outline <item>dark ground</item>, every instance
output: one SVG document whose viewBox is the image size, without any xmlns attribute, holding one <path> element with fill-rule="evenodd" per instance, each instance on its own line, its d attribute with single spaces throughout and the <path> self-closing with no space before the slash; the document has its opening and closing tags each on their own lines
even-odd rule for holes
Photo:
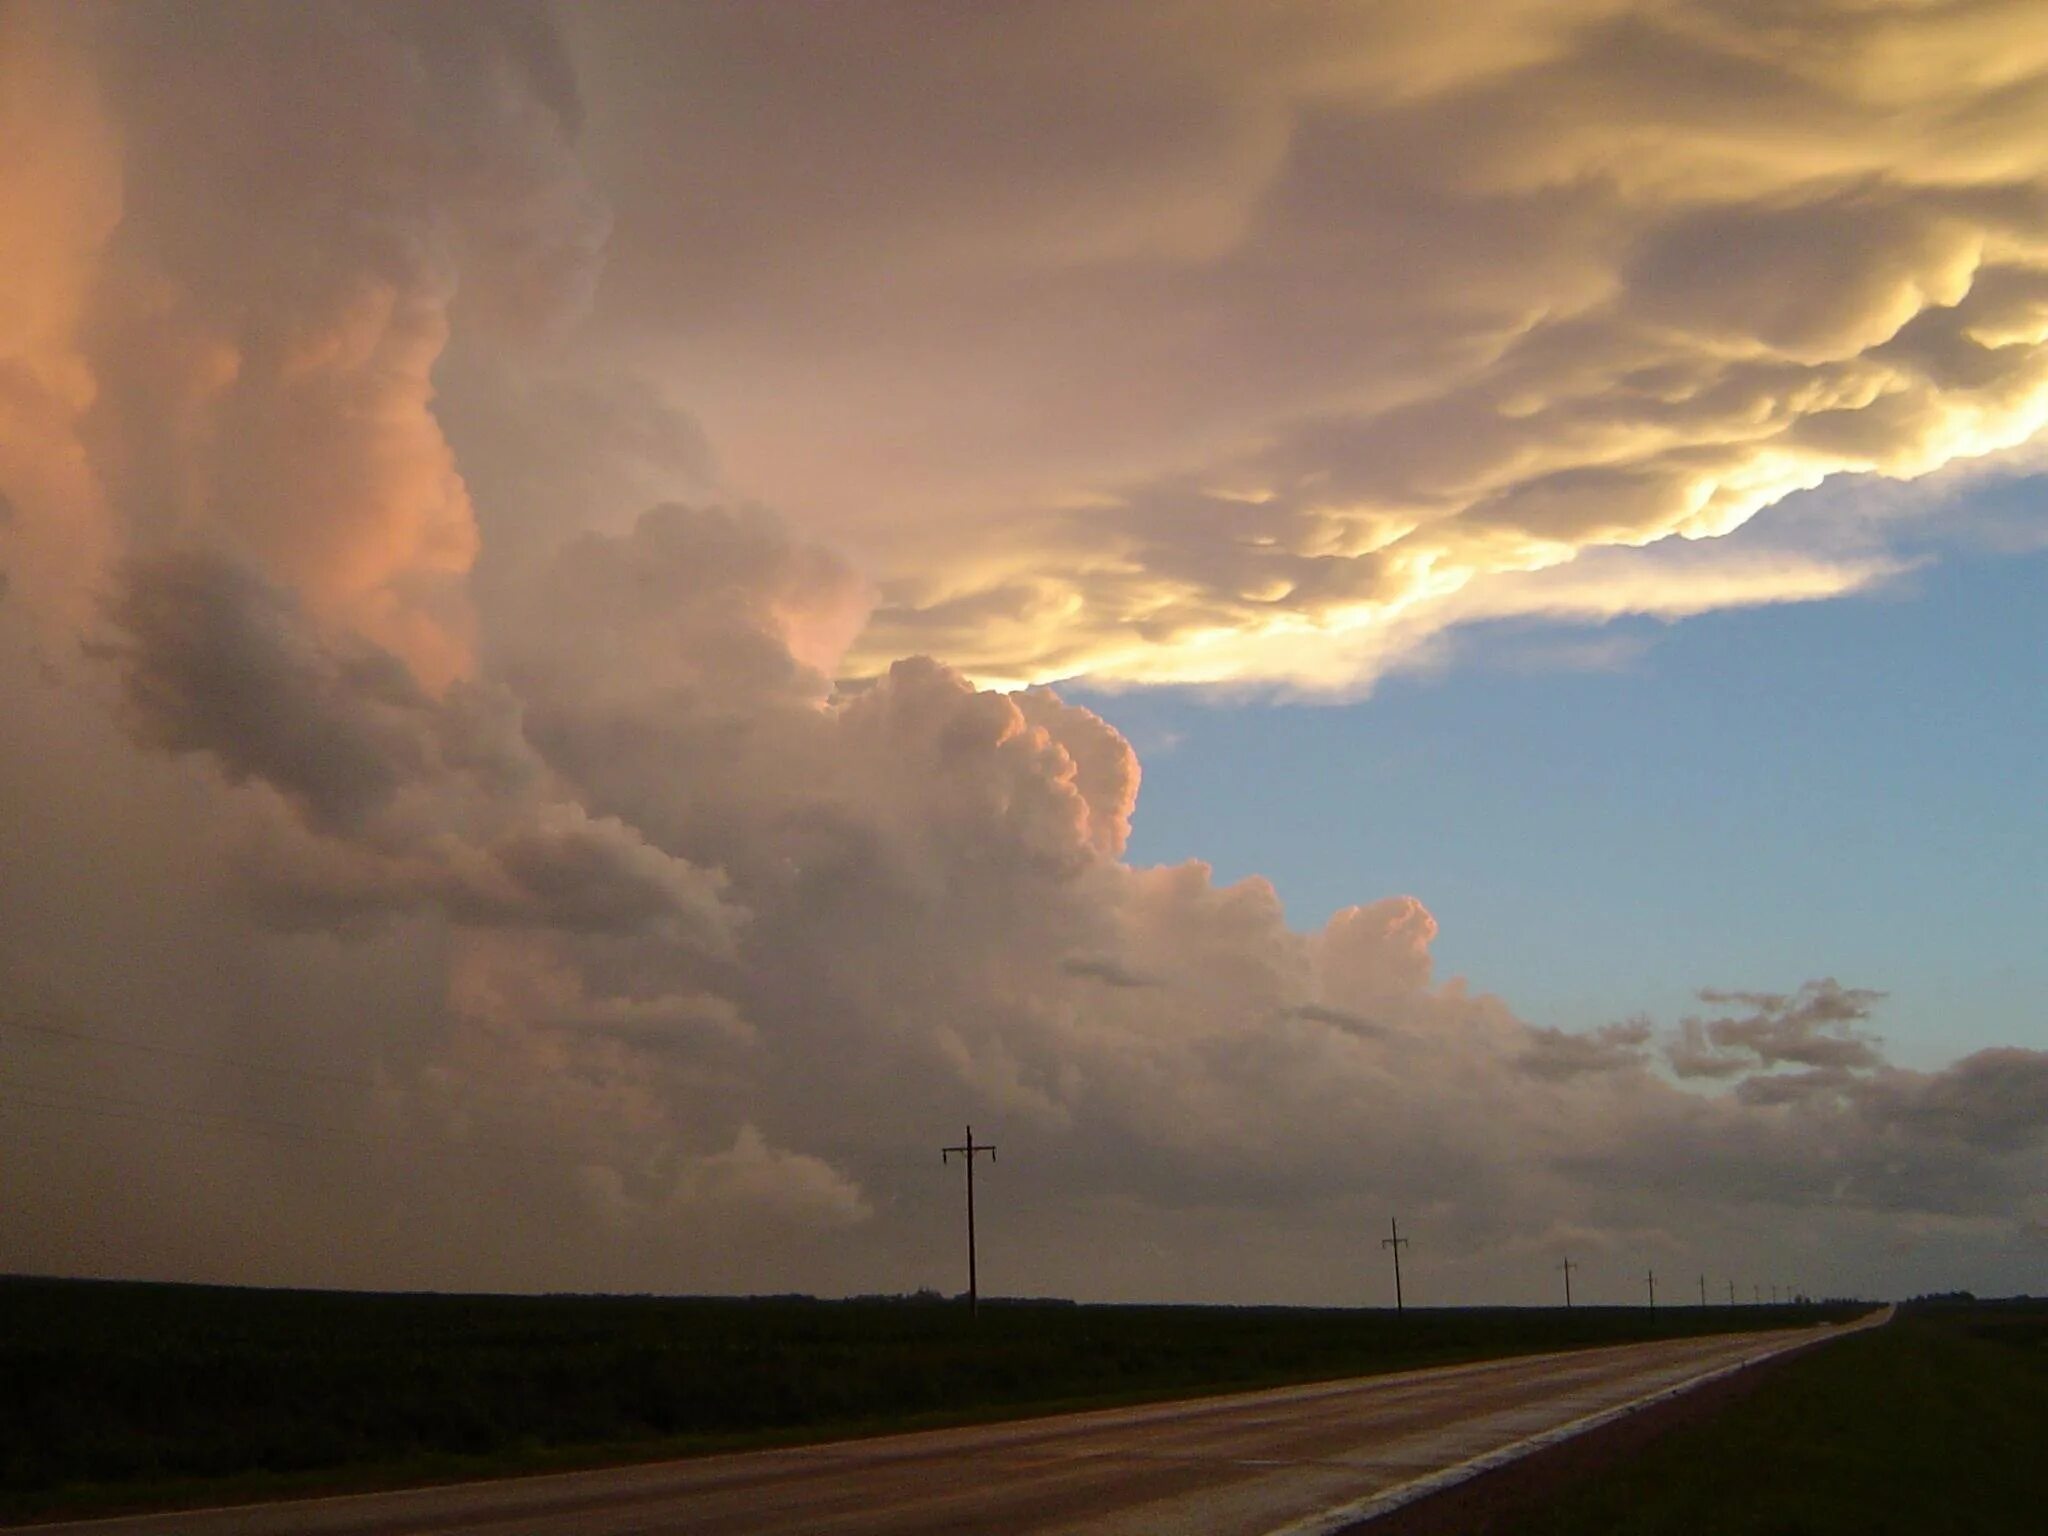
<svg viewBox="0 0 2048 1536">
<path fill-rule="evenodd" d="M 2048 1301 L 2019 1301 L 1906 1308 L 1892 1325 L 1763 1365 L 1517 1463 L 1361 1528 L 1361 1536 L 1784 1536 L 1992 1536 L 2048 1530 L 2048 1480 L 2041 1463 L 2048 1446 Z"/>
<path fill-rule="evenodd" d="M 382 1295 L 0 1278 L 0 1519 L 254 1498 L 603 1463 L 1344 1376 L 1507 1354 L 1813 1321 L 1814 1308 L 1482 1309 L 1339 1310 L 986 1303 L 978 1320 L 941 1301 Z"/>
</svg>

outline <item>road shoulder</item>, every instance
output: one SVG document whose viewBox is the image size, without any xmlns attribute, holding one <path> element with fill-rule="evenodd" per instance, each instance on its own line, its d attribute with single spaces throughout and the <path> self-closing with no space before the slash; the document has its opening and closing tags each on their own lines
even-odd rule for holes
<svg viewBox="0 0 2048 1536">
<path fill-rule="evenodd" d="M 1704 1423 L 1755 1392 L 1803 1350 L 1774 1355 L 1687 1392 L 1670 1397 L 1353 1527 L 1362 1536 L 1486 1536 L 1555 1496 L 1562 1489 L 1613 1467 L 1678 1429 Z"/>
</svg>

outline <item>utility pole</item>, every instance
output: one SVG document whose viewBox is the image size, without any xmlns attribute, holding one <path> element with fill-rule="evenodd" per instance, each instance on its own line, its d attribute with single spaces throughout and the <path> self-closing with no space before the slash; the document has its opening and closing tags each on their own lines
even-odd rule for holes
<svg viewBox="0 0 2048 1536">
<path fill-rule="evenodd" d="M 1563 1271 L 1564 1279 L 1565 1298 L 1567 1309 L 1571 1309 L 1573 1305 L 1571 1283 L 1571 1271 L 1578 1267 L 1569 1258 L 1568 1253 L 1559 1267 Z"/>
<path fill-rule="evenodd" d="M 1761 1286 L 1753 1282 L 1753 1304 L 1761 1304 Z"/>
<path fill-rule="evenodd" d="M 1706 1282 L 1703 1272 L 1699 1277 L 1699 1284 L 1700 1304 L 1703 1309 L 1707 1306 L 1706 1287 Z"/>
<path fill-rule="evenodd" d="M 1735 1283 L 1731 1278 L 1728 1282 L 1728 1304 L 1732 1308 L 1737 1304 Z"/>
<path fill-rule="evenodd" d="M 1656 1307 L 1656 1295 L 1654 1270 L 1650 1269 L 1646 1273 L 1648 1287 L 1650 1312 L 1654 1315 Z"/>
<path fill-rule="evenodd" d="M 1396 1287 L 1397 1313 L 1405 1311 L 1402 1289 L 1400 1261 L 1400 1248 L 1408 1245 L 1408 1241 L 1399 1235 L 1397 1218 L 1390 1218 L 1391 1237 L 1381 1240 L 1381 1247 L 1392 1249 Z"/>
<path fill-rule="evenodd" d="M 985 1152 L 994 1162 L 997 1148 L 992 1144 L 976 1144 L 970 1124 L 966 1129 L 965 1146 L 942 1147 L 942 1163 L 948 1163 L 953 1154 L 963 1155 L 966 1165 L 966 1191 L 969 1252 L 969 1294 L 971 1315 L 978 1315 L 978 1283 L 975 1224 L 974 1177 L 975 1158 Z"/>
</svg>

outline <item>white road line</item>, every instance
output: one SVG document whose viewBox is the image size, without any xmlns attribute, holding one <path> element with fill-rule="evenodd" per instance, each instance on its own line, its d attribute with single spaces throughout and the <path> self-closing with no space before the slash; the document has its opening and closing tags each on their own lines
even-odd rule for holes
<svg viewBox="0 0 2048 1536">
<path fill-rule="evenodd" d="M 1741 1371 L 1767 1359 L 1801 1350 L 1857 1330 L 1890 1322 L 1894 1309 L 1888 1306 L 1846 1327 L 1816 1329 L 1811 1336 L 1794 1339 L 1611 1407 L 1552 1428 L 1404 1484 L 1298 1519 L 1268 1532 L 1265 1536 L 1338 1536 L 1365 1523 L 1548 1448 Z"/>
</svg>

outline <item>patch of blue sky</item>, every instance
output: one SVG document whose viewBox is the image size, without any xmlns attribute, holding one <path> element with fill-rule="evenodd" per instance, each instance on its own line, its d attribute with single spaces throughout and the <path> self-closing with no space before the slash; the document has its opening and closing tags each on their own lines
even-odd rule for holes
<svg viewBox="0 0 2048 1536">
<path fill-rule="evenodd" d="M 1438 971 L 1502 995 L 1532 1022 L 1578 1029 L 1642 1011 L 1665 1023 L 1692 1009 L 1698 986 L 1787 991 L 1819 975 L 1889 992 L 1876 1021 L 1900 1064 L 1930 1067 L 1987 1044 L 2048 1045 L 2048 549 L 1997 536 L 1925 551 L 1924 564 L 1874 592 L 1823 602 L 1723 611 L 1674 623 L 1628 618 L 1596 627 L 1494 622 L 1460 631 L 1436 666 L 1387 678 L 1368 699 L 1341 705 L 1225 700 L 1181 690 L 1067 694 L 1105 714 L 1134 740 L 1146 767 L 1131 856 L 1142 864 L 1201 857 L 1225 880 L 1259 873 L 1274 880 L 1297 926 L 1315 926 L 1339 906 L 1402 891 L 1420 897 L 1439 918 Z M 2048 481 L 2034 478 L 1980 491 L 1978 528 L 2036 528 Z"/>
</svg>

